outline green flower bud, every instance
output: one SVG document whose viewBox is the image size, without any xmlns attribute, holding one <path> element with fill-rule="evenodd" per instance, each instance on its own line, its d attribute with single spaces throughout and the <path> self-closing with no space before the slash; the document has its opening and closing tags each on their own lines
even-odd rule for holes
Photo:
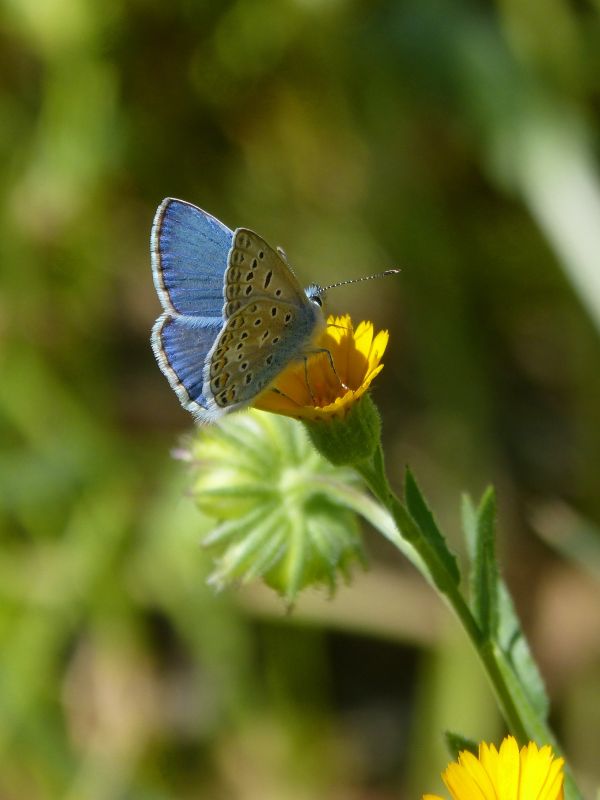
<svg viewBox="0 0 600 800">
<path fill-rule="evenodd" d="M 218 520 L 218 524 L 203 542 L 218 554 L 210 581 L 220 587 L 261 577 L 291 603 L 302 588 L 309 585 L 324 585 L 333 590 L 339 573 L 346 577 L 353 561 L 363 562 L 362 544 L 355 516 L 336 494 L 336 486 L 359 483 L 355 472 L 334 466 L 314 450 L 301 424 L 286 417 L 251 410 L 224 419 L 211 427 L 199 429 L 190 446 L 189 456 L 194 472 L 192 495 L 203 513 Z"/>
</svg>

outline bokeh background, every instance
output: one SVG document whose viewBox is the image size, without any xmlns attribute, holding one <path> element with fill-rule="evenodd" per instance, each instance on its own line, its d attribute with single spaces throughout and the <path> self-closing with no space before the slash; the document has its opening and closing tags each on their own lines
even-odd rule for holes
<svg viewBox="0 0 600 800">
<path fill-rule="evenodd" d="M 554 725 L 589 796 L 600 780 L 600 184 L 600 5 L 597 0 L 277 0 L 109 0 L 3 0 L 0 6 L 0 504 L 0 796 L 3 800 L 88 799 L 390 800 L 442 789 L 438 774 L 448 761 L 441 735 L 446 727 L 471 737 L 497 739 L 505 732 L 483 676 L 450 616 L 417 575 L 372 532 L 364 531 L 372 566 L 331 599 L 309 591 L 291 614 L 261 586 L 217 595 L 205 586 L 207 555 L 198 545 L 205 524 L 186 495 L 187 470 L 169 454 L 192 425 L 154 363 L 148 339 L 159 308 L 150 277 L 148 237 L 155 206 L 167 195 L 190 199 L 232 226 L 245 225 L 285 248 L 303 281 L 327 283 L 400 264 L 400 278 L 340 289 L 330 294 L 330 308 L 391 329 L 391 344 L 373 396 L 383 413 L 389 473 L 397 482 L 409 462 L 458 551 L 460 492 L 480 493 L 489 481 L 499 489 L 500 561 L 552 695 Z"/>
</svg>

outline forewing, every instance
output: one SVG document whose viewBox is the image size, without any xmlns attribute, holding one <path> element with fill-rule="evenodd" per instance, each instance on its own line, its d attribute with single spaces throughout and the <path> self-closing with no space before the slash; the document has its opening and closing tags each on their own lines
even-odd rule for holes
<svg viewBox="0 0 600 800">
<path fill-rule="evenodd" d="M 192 204 L 168 197 L 160 204 L 155 215 L 151 236 L 151 249 L 154 283 L 164 310 L 171 313 L 203 317 L 222 317 L 224 276 L 228 266 L 228 255 L 232 245 L 233 233 L 217 219 Z"/>
<path fill-rule="evenodd" d="M 267 298 L 294 306 L 303 306 L 308 302 L 304 291 L 290 267 L 280 254 L 258 235 L 249 229 L 238 228 L 233 235 L 224 282 L 225 303 L 223 313 L 226 320 L 252 301 Z"/>
</svg>

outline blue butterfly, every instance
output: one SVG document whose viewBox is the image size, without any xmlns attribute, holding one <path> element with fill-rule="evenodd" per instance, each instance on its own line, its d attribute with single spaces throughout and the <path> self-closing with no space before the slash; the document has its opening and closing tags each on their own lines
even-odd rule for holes
<svg viewBox="0 0 600 800">
<path fill-rule="evenodd" d="M 245 228 L 230 230 L 215 218 L 193 204 L 167 197 L 158 207 L 151 232 L 151 254 L 154 283 L 163 309 L 152 330 L 151 344 L 158 364 L 183 405 L 200 423 L 210 423 L 225 414 L 250 404 L 290 362 L 317 350 L 310 345 L 326 325 L 323 304 L 324 290 L 315 284 L 303 290 L 281 249 L 274 250 L 257 234 Z"/>
</svg>

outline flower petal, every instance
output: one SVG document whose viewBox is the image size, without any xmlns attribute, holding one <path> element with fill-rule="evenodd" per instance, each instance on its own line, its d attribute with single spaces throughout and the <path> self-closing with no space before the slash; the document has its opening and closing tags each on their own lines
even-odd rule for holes
<svg viewBox="0 0 600 800">
<path fill-rule="evenodd" d="M 533 741 L 520 750 L 514 737 L 508 736 L 502 743 L 498 751 L 494 745 L 480 743 L 478 759 L 468 751 L 460 753 L 458 760 L 447 768 L 442 777 L 455 800 L 521 800 L 563 800 L 564 788 L 563 759 L 555 757 L 549 745 L 539 748 Z"/>
<path fill-rule="evenodd" d="M 307 420 L 326 420 L 330 418 L 343 418 L 365 392 L 384 366 L 379 362 L 389 340 L 388 331 L 379 331 L 375 337 L 372 322 L 363 321 L 354 329 L 350 316 L 345 315 L 339 317 L 329 316 L 326 328 L 313 346 L 313 353 L 290 364 L 277 378 L 272 385 L 257 397 L 254 403 L 256 408 Z"/>
<path fill-rule="evenodd" d="M 498 797 L 502 800 L 518 800 L 519 796 L 520 764 L 520 755 L 517 743 L 514 737 L 510 736 L 504 739 L 501 745 L 499 753 L 499 768 L 497 778 L 497 791 Z"/>
<path fill-rule="evenodd" d="M 470 773 L 462 764 L 451 763 L 442 775 L 443 780 L 451 794 L 454 800 L 488 800 Z"/>
<path fill-rule="evenodd" d="M 499 765 L 499 754 L 496 748 L 493 744 L 489 745 L 483 741 L 479 747 L 479 759 L 486 770 L 495 786 L 497 786 Z"/>
<path fill-rule="evenodd" d="M 386 329 L 378 332 L 372 344 L 369 356 L 369 368 L 378 363 L 383 356 L 389 340 L 389 333 Z"/>
<path fill-rule="evenodd" d="M 361 384 L 367 372 L 369 363 L 369 356 L 373 339 L 373 327 L 372 323 L 366 322 L 361 322 L 355 332 L 354 337 L 354 356 L 349 363 L 348 378 L 348 385 L 352 388 L 358 388 Z"/>
<path fill-rule="evenodd" d="M 468 751 L 460 753 L 459 762 L 471 776 L 478 786 L 486 800 L 496 800 L 496 794 L 494 785 L 487 771 L 478 758 Z"/>
</svg>

